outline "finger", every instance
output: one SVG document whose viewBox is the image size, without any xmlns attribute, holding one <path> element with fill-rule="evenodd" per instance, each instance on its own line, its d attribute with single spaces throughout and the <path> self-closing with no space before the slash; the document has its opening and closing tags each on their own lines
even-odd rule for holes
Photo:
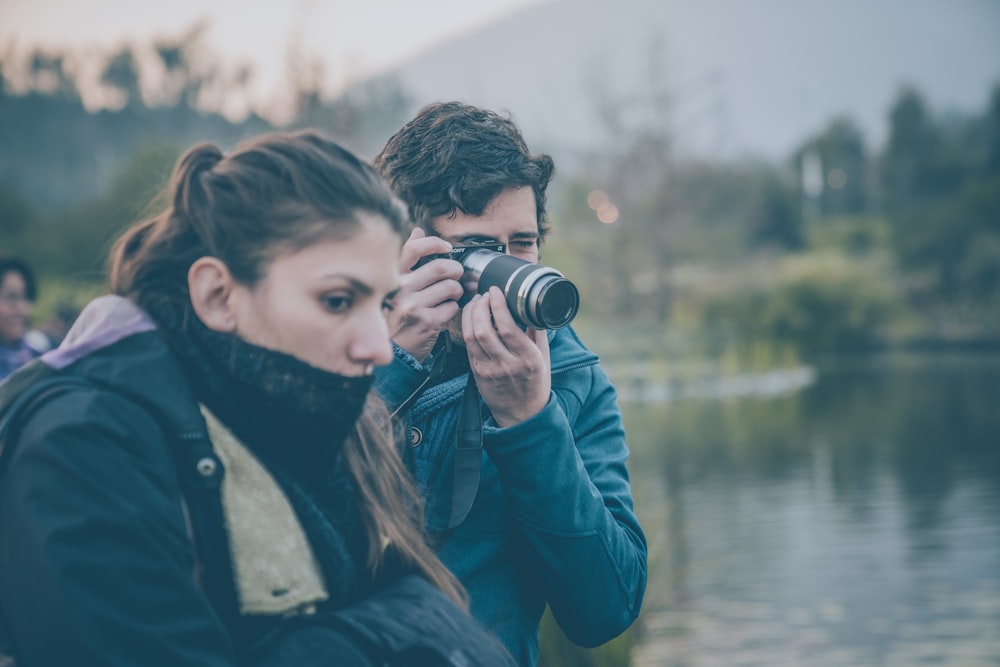
<svg viewBox="0 0 1000 667">
<path fill-rule="evenodd" d="M 491 311 L 494 329 L 497 333 L 497 338 L 507 351 L 511 354 L 518 356 L 531 351 L 530 346 L 534 345 L 533 341 L 518 324 L 511 313 L 506 300 L 501 290 L 494 286 L 487 293 L 488 300 Z"/>
<path fill-rule="evenodd" d="M 446 254 L 450 251 L 452 246 L 448 241 L 436 236 L 426 236 L 422 230 L 414 229 L 409 238 L 403 245 L 400 255 L 399 267 L 400 273 L 408 272 L 424 257 L 436 254 Z"/>
<path fill-rule="evenodd" d="M 518 333 L 523 334 L 509 309 L 506 299 L 502 291 L 497 286 L 491 286 L 486 294 L 494 321 L 494 326 L 502 337 L 513 336 L 515 331 Z"/>
<path fill-rule="evenodd" d="M 415 305 L 419 307 L 430 307 L 447 301 L 458 302 L 464 294 L 464 289 L 459 281 L 449 277 L 439 278 L 432 273 L 414 273 L 406 276 L 407 280 L 401 280 L 400 296 L 396 298 L 396 307 Z"/>
<path fill-rule="evenodd" d="M 462 332 L 468 354 L 472 359 L 488 357 L 480 342 L 481 335 L 476 329 L 486 327 L 493 328 L 489 323 L 489 308 L 482 296 L 477 294 L 462 308 Z"/>
<path fill-rule="evenodd" d="M 477 347 L 481 349 L 488 358 L 496 360 L 501 360 L 511 355 L 510 354 L 495 328 L 491 302 L 488 295 L 479 295 L 470 311 L 470 326 L 469 333 L 472 337 Z"/>
<path fill-rule="evenodd" d="M 442 298 L 451 298 L 458 300 L 464 293 L 460 283 L 464 270 L 461 264 L 454 260 L 436 259 L 414 270 L 404 273 L 400 277 L 400 287 L 402 293 L 415 293 L 430 289 L 440 283 L 447 283 L 445 289 L 451 296 L 443 295 Z"/>
</svg>

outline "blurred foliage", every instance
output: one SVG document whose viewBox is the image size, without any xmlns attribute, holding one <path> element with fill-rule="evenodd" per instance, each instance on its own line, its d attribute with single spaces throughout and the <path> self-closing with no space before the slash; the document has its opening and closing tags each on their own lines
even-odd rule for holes
<svg viewBox="0 0 1000 667">
<path fill-rule="evenodd" d="M 885 210 L 892 227 L 895 251 L 903 271 L 919 278 L 909 295 L 915 306 L 929 312 L 948 311 L 949 304 L 962 309 L 950 312 L 979 311 L 983 315 L 976 327 L 995 336 L 1000 316 L 1000 199 L 1000 84 L 993 89 L 986 112 L 977 118 L 934 120 L 918 91 L 904 90 L 890 111 L 890 135 L 881 166 Z"/>
<path fill-rule="evenodd" d="M 609 321 L 652 330 L 663 348 L 670 348 L 678 330 L 703 342 L 691 348 L 716 354 L 737 339 L 792 344 L 805 359 L 919 339 L 1000 341 L 1000 88 L 997 84 L 983 113 L 935 115 L 914 88 L 901 89 L 889 113 L 890 134 L 885 146 L 872 151 L 852 118 L 840 117 L 802 144 L 785 165 L 749 162 L 703 163 L 674 153 L 670 124 L 627 124 L 607 110 L 603 116 L 621 139 L 565 181 L 553 210 L 555 238 L 545 257 L 579 281 L 583 300 L 577 326 L 595 331 Z M 596 192 L 615 205 L 613 221 L 592 205 Z M 639 99 L 633 104 L 649 106 L 638 118 L 656 118 L 656 104 Z M 613 355 L 623 346 L 621 339 L 598 351 Z"/>
<path fill-rule="evenodd" d="M 39 48 L 24 54 L 8 47 L 0 57 L 0 185 L 21 194 L 35 208 L 46 213 L 77 206 L 108 193 L 114 178 L 131 164 L 136 154 L 150 144 L 170 147 L 178 153 L 199 141 L 208 140 L 228 149 L 245 138 L 271 130 L 312 126 L 326 130 L 360 153 L 373 156 L 391 133 L 406 121 L 412 102 L 392 77 L 357 85 L 338 95 L 328 95 L 324 84 L 330 78 L 319 64 L 289 61 L 288 89 L 273 99 L 292 100 L 288 110 L 273 102 L 272 117 L 282 116 L 281 122 L 269 121 L 251 106 L 253 70 L 245 63 L 227 68 L 206 42 L 204 24 L 198 24 L 179 36 L 161 39 L 152 45 L 123 45 L 107 55 L 81 50 L 56 52 Z"/>
<path fill-rule="evenodd" d="M 165 38 L 146 46 L 123 45 L 93 62 L 94 53 L 35 50 L 23 55 L 7 48 L 0 65 L 0 250 L 19 254 L 32 264 L 42 282 L 42 300 L 48 290 L 63 292 L 57 285 L 78 284 L 80 296 L 101 288 L 108 249 L 119 233 L 130 224 L 157 212 L 157 199 L 181 153 L 199 141 L 210 141 L 227 150 L 243 139 L 272 130 L 318 126 L 362 154 L 374 155 L 386 138 L 406 120 L 411 100 L 391 77 L 356 86 L 331 100 L 324 94 L 322 73 L 306 67 L 292 67 L 292 112 L 286 123 L 277 126 L 251 110 L 235 121 L 225 113 L 234 100 L 247 100 L 252 73 L 246 65 L 226 71 L 204 41 L 204 26 L 198 24 L 177 38 Z M 91 111 L 83 90 L 103 100 L 99 110 Z M 98 72 L 92 81 L 83 79 L 84 72 Z"/>
<path fill-rule="evenodd" d="M 30 259 L 39 275 L 65 278 L 88 283 L 102 283 L 105 260 L 112 242 L 122 230 L 153 210 L 148 208 L 165 185 L 179 152 L 170 146 L 151 144 L 142 148 L 130 164 L 115 177 L 107 193 L 98 198 L 28 225 L 19 225 L 6 240 L 12 251 Z M 0 209 L 0 218 L 8 214 Z"/>
<path fill-rule="evenodd" d="M 892 308 L 897 302 L 896 295 L 880 274 L 857 263 L 836 259 L 832 261 L 813 261 L 767 288 L 748 286 L 722 293 L 705 304 L 703 324 L 710 331 L 723 331 L 722 339 L 745 338 L 791 344 L 809 359 L 823 353 L 852 351 L 876 344 L 893 314 Z"/>
</svg>

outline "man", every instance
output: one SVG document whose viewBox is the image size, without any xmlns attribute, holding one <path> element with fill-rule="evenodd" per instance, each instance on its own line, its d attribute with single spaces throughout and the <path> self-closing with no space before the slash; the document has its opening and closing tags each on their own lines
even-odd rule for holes
<svg viewBox="0 0 1000 667">
<path fill-rule="evenodd" d="M 626 462 L 628 451 L 615 392 L 597 359 L 568 327 L 549 332 L 519 327 L 497 287 L 461 306 L 463 266 L 456 260 L 429 257 L 446 253 L 454 246 L 505 243 L 510 255 L 537 264 L 539 247 L 548 231 L 545 218 L 546 189 L 554 170 L 550 156 L 530 154 L 516 125 L 494 112 L 455 102 L 427 106 L 388 141 L 373 163 L 408 206 L 417 226 L 401 252 L 401 287 L 389 318 L 396 359 L 377 373 L 377 387 L 391 409 L 406 422 L 409 445 L 405 455 L 426 500 L 427 525 L 442 560 L 468 588 L 472 613 L 495 633 L 523 666 L 538 660 L 538 624 L 547 603 L 568 638 L 587 648 L 601 644 L 623 632 L 638 615 L 646 580 L 646 542 L 634 513 Z"/>
</svg>

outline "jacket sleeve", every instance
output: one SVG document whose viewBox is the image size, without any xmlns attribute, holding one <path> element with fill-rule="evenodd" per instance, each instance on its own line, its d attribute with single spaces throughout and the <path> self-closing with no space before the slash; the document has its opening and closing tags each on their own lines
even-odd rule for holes
<svg viewBox="0 0 1000 667">
<path fill-rule="evenodd" d="M 0 602 L 21 666 L 98 664 L 110 666 L 158 665 L 219 666 L 236 665 L 228 635 L 195 581 L 195 561 L 186 526 L 174 462 L 158 424 L 140 408 L 108 392 L 83 389 L 71 391 L 38 408 L 24 425 L 0 484 Z"/>
<path fill-rule="evenodd" d="M 511 513 L 532 554 L 548 604 L 564 633 L 575 643 L 589 647 L 600 645 L 624 631 L 637 618 L 645 589 L 647 570 L 646 540 L 635 516 L 626 462 L 628 454 L 623 423 L 614 388 L 599 364 L 553 376 L 553 397 L 540 414 L 511 428 L 486 428 L 483 441 L 499 473 Z"/>
</svg>

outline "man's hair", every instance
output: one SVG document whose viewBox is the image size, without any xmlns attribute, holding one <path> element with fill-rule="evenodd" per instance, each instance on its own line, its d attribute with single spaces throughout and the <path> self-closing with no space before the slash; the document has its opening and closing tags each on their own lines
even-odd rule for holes
<svg viewBox="0 0 1000 667">
<path fill-rule="evenodd" d="M 473 216 L 482 215 L 490 203 L 504 190 L 531 186 L 535 197 L 539 236 L 543 239 L 548 231 L 546 216 L 546 190 L 554 171 L 553 159 L 547 154 L 531 155 L 517 126 L 509 119 L 494 112 L 459 102 L 429 104 L 391 137 L 373 163 L 395 192 L 407 205 L 414 223 L 431 232 L 430 221 L 436 217 L 453 215 L 457 212 Z"/>
</svg>

